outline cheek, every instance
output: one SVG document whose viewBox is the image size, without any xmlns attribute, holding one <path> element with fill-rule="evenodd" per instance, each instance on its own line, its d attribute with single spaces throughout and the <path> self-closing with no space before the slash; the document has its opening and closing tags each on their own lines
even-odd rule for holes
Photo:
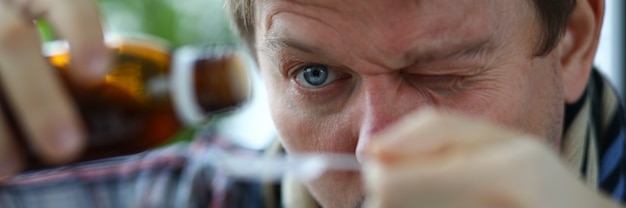
<svg viewBox="0 0 626 208">
<path fill-rule="evenodd" d="M 318 117 L 308 112 L 303 110 L 297 106 L 293 106 L 289 99 L 277 99 L 272 106 L 273 107 L 272 114 L 281 138 L 285 147 L 288 152 L 335 152 L 354 153 L 356 145 L 356 139 L 350 130 L 350 122 L 342 119 L 343 115 L 339 114 L 327 117 Z"/>
<path fill-rule="evenodd" d="M 466 81 L 467 88 L 460 93 L 445 99 L 443 105 L 470 115 L 482 118 L 503 126 L 524 131 L 528 131 L 528 125 L 525 123 L 532 112 L 532 104 L 533 90 L 530 81 L 531 80 L 530 73 L 531 69 L 528 64 L 509 64 L 507 65 L 501 65 L 496 69 L 491 70 L 482 76 Z"/>
<path fill-rule="evenodd" d="M 551 143 L 560 138 L 562 120 L 563 102 L 558 71 L 549 59 L 536 61 L 517 62 L 521 64 L 503 66 L 492 74 L 477 80 L 474 87 L 452 98 L 446 100 L 446 105 L 466 113 L 484 118 L 498 124 L 547 139 Z"/>
<path fill-rule="evenodd" d="M 548 56 L 544 58 L 534 58 L 533 63 L 534 69 L 538 73 L 533 73 L 532 79 L 530 85 L 533 91 L 533 96 L 530 105 L 535 116 L 529 125 L 535 129 L 535 133 L 543 138 L 548 139 L 548 142 L 558 146 L 562 136 L 562 129 L 564 114 L 565 99 L 564 99 L 562 79 L 560 64 L 558 59 L 552 56 Z"/>
<path fill-rule="evenodd" d="M 271 105 L 273 118 L 286 151 L 291 154 L 302 152 L 333 152 L 354 153 L 357 139 L 351 132 L 351 121 L 342 119 L 350 116 L 342 114 L 326 117 L 314 116 L 311 112 L 303 110 L 298 106 L 294 106 L 296 102 L 290 100 L 288 96 L 281 95 L 281 89 L 275 89 L 277 94 L 275 95 Z M 331 171 L 326 173 L 321 177 L 316 180 L 305 183 L 312 194 L 324 204 L 329 207 L 352 207 L 345 204 L 334 204 L 337 203 L 351 203 L 358 200 L 362 195 L 362 191 L 360 173 L 352 172 Z"/>
<path fill-rule="evenodd" d="M 342 112 L 332 116 L 320 117 L 298 105 L 294 97 L 290 93 L 290 80 L 284 80 L 281 75 L 272 71 L 272 66 L 261 61 L 260 66 L 261 73 L 268 93 L 271 114 L 284 147 L 289 153 L 300 152 L 337 152 L 354 153 L 357 140 L 355 134 L 351 131 L 354 120 L 350 112 Z M 330 207 L 351 207 L 346 205 L 337 205 L 332 203 L 350 203 L 358 200 L 362 195 L 361 181 L 359 173 L 349 172 L 330 172 L 325 174 L 317 180 L 310 182 L 306 184 L 315 196 Z"/>
</svg>

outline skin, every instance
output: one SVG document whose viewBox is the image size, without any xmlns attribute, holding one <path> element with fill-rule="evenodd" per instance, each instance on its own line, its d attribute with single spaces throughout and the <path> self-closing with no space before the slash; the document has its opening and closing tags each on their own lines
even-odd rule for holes
<svg viewBox="0 0 626 208">
<path fill-rule="evenodd" d="M 426 110 L 407 116 L 399 123 L 381 132 L 368 150 L 371 159 L 364 163 L 364 171 L 367 196 L 364 207 L 451 207 L 484 208 L 515 207 L 531 208 L 536 207 L 620 207 L 592 189 L 585 187 L 578 175 L 572 174 L 572 170 L 560 162 L 556 154 L 538 138 L 501 128 L 475 118 L 461 116 L 451 113 Z M 432 131 L 443 126 L 450 131 Z M 414 135 L 421 135 L 417 140 Z"/>
<path fill-rule="evenodd" d="M 310 1 L 291 1 L 270 0 L 257 3 L 255 20 L 257 33 L 255 37 L 258 61 L 269 94 L 272 115 L 288 153 L 315 152 L 355 153 L 361 163 L 384 163 L 384 152 L 391 152 L 402 145 L 375 151 L 368 151 L 379 140 L 400 140 L 432 142 L 419 137 L 430 132 L 455 131 L 442 126 L 415 132 L 411 135 L 378 134 L 388 128 L 413 121 L 399 122 L 400 118 L 431 108 L 486 120 L 489 124 L 538 141 L 557 152 L 561 139 L 564 104 L 578 99 L 584 88 L 597 42 L 597 31 L 601 25 L 602 1 L 581 1 L 564 38 L 556 49 L 546 56 L 540 57 L 533 56 L 538 36 L 538 19 L 530 1 L 497 1 L 493 0 L 459 1 L 444 0 L 432 1 Z M 306 184 L 318 200 L 326 207 L 354 207 L 362 203 L 364 196 L 361 174 L 352 172 L 329 172 L 319 179 Z M 321 65 L 328 68 L 333 78 L 320 86 L 310 86 L 298 74 L 310 65 Z M 412 142 L 413 147 L 419 152 L 420 143 Z M 420 126 L 420 122 L 409 125 L 414 129 Z"/>
<path fill-rule="evenodd" d="M 5 93 L 6 102 L 12 106 L 18 122 L 29 140 L 25 141 L 42 160 L 51 164 L 60 164 L 69 162 L 79 155 L 84 145 L 84 131 L 76 110 L 62 86 L 59 78 L 41 54 L 41 42 L 32 19 L 45 19 L 53 26 L 59 37 L 67 40 L 71 47 L 72 66 L 70 76 L 78 82 L 87 84 L 92 81 L 102 79 L 108 67 L 110 57 L 104 44 L 103 35 L 96 4 L 92 1 L 72 0 L 49 1 L 37 0 L 28 1 L 12 0 L 0 0 L 0 80 L 2 89 Z M 23 166 L 24 156 L 16 144 L 16 140 L 11 132 L 4 114 L 0 117 L 0 181 L 20 171 Z"/>
<path fill-rule="evenodd" d="M 353 172 L 330 172 L 307 184 L 317 199 L 326 207 L 395 207 L 618 207 L 603 196 L 588 188 L 561 162 L 556 153 L 561 139 L 563 104 L 575 102 L 583 93 L 595 53 L 603 12 L 603 0 L 579 0 L 564 37 L 550 55 L 533 57 L 538 31 L 538 20 L 530 3 L 523 0 L 502 1 L 494 0 L 461 1 L 445 0 L 398 1 L 376 0 L 369 1 L 349 0 L 289 1 L 267 0 L 258 2 L 255 19 L 258 62 L 269 93 L 273 118 L 288 152 L 338 152 L 355 154 L 364 167 L 363 175 Z M 32 140 L 28 141 L 41 156 L 52 163 L 68 162 L 80 152 L 84 137 L 73 107 L 41 55 L 32 19 L 43 18 L 49 20 L 62 37 L 67 39 L 72 47 L 73 77 L 85 81 L 99 79 L 105 71 L 108 59 L 94 2 L 81 0 L 32 1 L 0 0 L 0 76 L 9 101 L 17 107 L 15 114 Z M 0 114 L 0 177 L 7 177 L 20 170 L 22 160 L 4 120 Z M 332 80 L 317 87 L 307 85 L 300 72 L 310 64 L 328 67 Z"/>
</svg>

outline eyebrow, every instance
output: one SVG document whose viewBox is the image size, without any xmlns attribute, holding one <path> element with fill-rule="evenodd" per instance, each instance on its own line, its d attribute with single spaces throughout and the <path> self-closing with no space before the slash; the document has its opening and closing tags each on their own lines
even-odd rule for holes
<svg viewBox="0 0 626 208">
<path fill-rule="evenodd" d="M 498 45 L 491 35 L 490 36 L 468 40 L 464 40 L 441 47 L 437 46 L 415 47 L 407 50 L 405 58 L 412 63 L 426 63 L 432 61 L 449 59 L 459 57 L 464 57 L 473 58 L 479 56 L 483 56 L 491 53 Z M 283 48 L 291 48 L 310 54 L 323 54 L 323 48 L 317 46 L 305 44 L 293 39 L 271 34 L 269 34 L 263 45 L 263 50 L 279 50 Z"/>
<path fill-rule="evenodd" d="M 319 53 L 323 50 L 321 48 L 304 44 L 299 42 L 295 40 L 282 37 L 271 37 L 266 39 L 264 43 L 263 50 L 276 50 L 287 47 L 288 48 L 293 48 L 306 53 L 313 54 Z"/>
<path fill-rule="evenodd" d="M 492 36 L 489 36 L 481 38 L 468 40 L 463 40 L 456 43 L 451 43 L 447 46 L 442 47 L 438 47 L 432 46 L 428 48 L 420 47 L 416 47 L 409 51 L 407 59 L 414 61 L 414 63 L 423 63 L 432 61 L 437 60 L 442 60 L 460 57 L 464 57 L 473 58 L 479 56 L 485 56 L 483 55 L 491 54 L 494 49 L 498 47 L 498 43 L 494 40 Z"/>
</svg>

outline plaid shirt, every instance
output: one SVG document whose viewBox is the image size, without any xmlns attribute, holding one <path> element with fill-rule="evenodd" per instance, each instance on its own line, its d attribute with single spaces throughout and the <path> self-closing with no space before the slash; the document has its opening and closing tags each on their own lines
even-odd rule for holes
<svg viewBox="0 0 626 208">
<path fill-rule="evenodd" d="M 26 207 L 49 208 L 117 207 L 265 207 L 319 207 L 306 189 L 299 185 L 297 181 L 283 181 L 281 185 L 275 184 L 266 186 L 253 182 L 228 180 L 216 173 L 214 169 L 196 161 L 211 146 L 222 145 L 214 141 L 222 141 L 215 134 L 209 138 L 200 138 L 190 144 L 177 144 L 161 149 L 130 156 L 108 159 L 50 170 L 36 172 L 20 175 L 0 187 L 0 208 Z M 626 176 L 626 169 L 624 133 L 624 113 L 617 96 L 608 83 L 599 73 L 594 70 L 584 96 L 575 104 L 566 106 L 565 126 L 562 153 L 564 159 L 570 166 L 573 172 L 579 172 L 590 187 L 596 188 L 610 196 L 616 201 L 623 202 L 625 198 Z M 268 154 L 284 152 L 279 145 L 273 150 L 268 150 Z M 291 191 L 282 193 L 281 189 Z"/>
<path fill-rule="evenodd" d="M 262 204 L 259 184 L 250 182 L 229 180 L 216 174 L 214 168 L 197 162 L 208 147 L 216 144 L 206 139 L 199 139 L 190 144 L 184 143 L 176 144 L 160 149 L 134 155 L 101 160 L 48 170 L 33 172 L 20 175 L 0 187 L 0 208 L 28 207 L 47 208 L 128 207 L 256 207 Z"/>
</svg>

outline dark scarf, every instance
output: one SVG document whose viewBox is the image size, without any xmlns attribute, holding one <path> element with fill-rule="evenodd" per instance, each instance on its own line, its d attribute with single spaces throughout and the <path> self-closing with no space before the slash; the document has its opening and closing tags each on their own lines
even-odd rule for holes
<svg viewBox="0 0 626 208">
<path fill-rule="evenodd" d="M 625 126 L 623 109 L 617 94 L 610 84 L 597 70 L 593 70 L 584 96 L 574 104 L 566 106 L 565 126 L 563 135 L 562 152 L 563 157 L 574 171 L 578 171 L 581 177 L 585 179 L 587 185 L 593 188 L 599 188 L 617 201 L 624 201 L 624 191 L 626 167 L 623 153 L 624 147 L 624 130 Z"/>
</svg>

